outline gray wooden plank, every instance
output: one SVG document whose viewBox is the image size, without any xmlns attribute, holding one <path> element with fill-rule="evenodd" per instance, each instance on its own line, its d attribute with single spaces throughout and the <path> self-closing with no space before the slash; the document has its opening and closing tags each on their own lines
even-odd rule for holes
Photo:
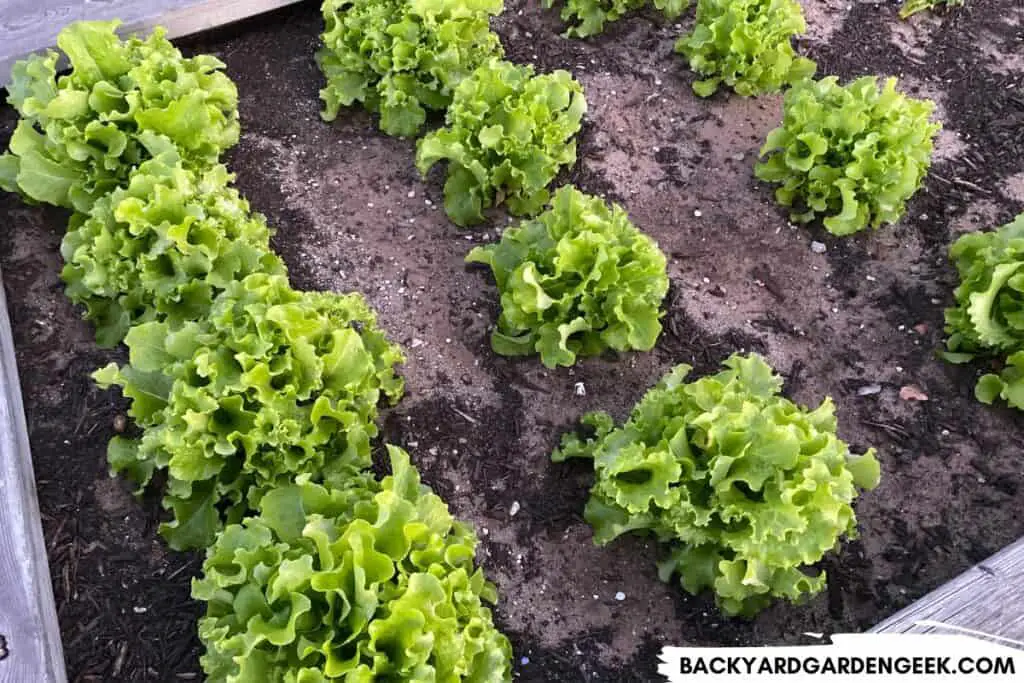
<svg viewBox="0 0 1024 683">
<path fill-rule="evenodd" d="M 295 3 L 302 0 L 144 0 L 8 0 L 0 11 L 0 84 L 8 83 L 12 63 L 30 54 L 54 46 L 59 30 L 71 22 L 84 19 L 97 20 L 121 19 L 124 23 L 120 33 L 144 32 L 157 25 L 166 26 L 170 38 L 189 35 L 237 21 Z"/>
<path fill-rule="evenodd" d="M 66 678 L 62 648 L 37 498 L 25 418 L 5 297 L 0 275 L 0 634 L 5 642 L 6 655 L 0 661 L 0 683 L 65 683 Z"/>
<path fill-rule="evenodd" d="M 942 624 L 958 629 L 968 629 L 1004 639 L 1024 642 L 1024 537 L 987 560 L 977 565 L 871 629 L 873 632 L 934 633 L 951 632 Z"/>
</svg>

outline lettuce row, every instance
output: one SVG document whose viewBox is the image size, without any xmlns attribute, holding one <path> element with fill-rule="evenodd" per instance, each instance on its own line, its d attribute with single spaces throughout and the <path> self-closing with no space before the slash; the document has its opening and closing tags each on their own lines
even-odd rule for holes
<svg viewBox="0 0 1024 683">
<path fill-rule="evenodd" d="M 266 491 L 290 483 L 297 474 L 312 474 L 315 480 L 357 471 L 370 465 L 370 440 L 377 435 L 377 404 L 384 397 L 397 402 L 404 386 L 393 370 L 403 356 L 376 327 L 375 316 L 359 294 L 295 292 L 284 276 L 257 273 L 231 284 L 216 298 L 207 316 L 172 329 L 167 322 L 147 322 L 132 327 L 125 339 L 130 353 L 128 366 L 109 365 L 94 375 L 100 386 L 118 385 L 132 401 L 130 414 L 145 430 L 138 441 L 115 436 L 107 456 L 114 471 L 125 473 L 144 487 L 158 470 L 167 470 L 168 480 L 164 505 L 172 510 L 174 519 L 160 528 L 170 546 L 177 549 L 209 546 L 222 522 L 234 522 L 257 504 Z"/>
<path fill-rule="evenodd" d="M 469 527 L 453 519 L 443 501 L 421 482 L 405 451 L 389 446 L 393 474 L 379 483 L 367 475 L 324 488 L 300 476 L 294 485 L 277 488 L 262 498 L 259 515 L 227 527 L 208 551 L 201 578 L 193 580 L 193 597 L 208 604 L 198 630 L 206 649 L 201 662 L 210 683 L 246 683 L 254 680 L 305 683 L 392 681 L 497 683 L 510 680 L 511 644 L 495 627 L 487 604 L 496 602 L 496 589 L 473 564 L 477 539 Z"/>
<path fill-rule="evenodd" d="M 77 209 L 62 246 L 68 295 L 85 307 L 102 343 L 126 342 L 130 363 L 110 365 L 94 374 L 100 386 L 118 385 L 131 402 L 129 413 L 143 430 L 140 438 L 113 438 L 108 450 L 110 466 L 144 486 L 166 469 L 165 504 L 174 518 L 160 530 L 175 549 L 209 547 L 204 578 L 195 584 L 195 597 L 209 603 L 199 631 L 208 649 L 202 663 L 211 680 L 325 681 L 344 680 L 509 681 L 511 645 L 494 627 L 487 604 L 496 601 L 495 589 L 473 565 L 476 538 L 423 486 L 404 451 L 392 450 L 393 476 L 379 484 L 367 470 L 380 398 L 399 399 L 404 385 L 394 371 L 402 352 L 384 338 L 362 296 L 296 292 L 289 286 L 282 261 L 269 251 L 269 228 L 229 184 L 232 178 L 217 158 L 238 137 L 235 90 L 212 56 L 183 60 L 157 30 L 149 39 L 120 41 L 113 33 L 116 22 L 76 23 L 61 32 L 60 45 L 69 55 L 73 72 L 54 83 L 55 54 L 18 64 L 10 98 L 23 115 L 8 154 L 0 158 L 0 189 L 19 191 L 28 199 Z M 237 523 L 262 504 L 263 516 Z"/>
<path fill-rule="evenodd" d="M 582 87 L 568 72 L 561 70 L 537 76 L 531 66 L 521 66 L 494 58 L 477 69 L 458 86 L 446 116 L 447 127 L 429 133 L 417 142 L 416 165 L 424 176 L 437 161 L 448 160 L 448 171 L 444 191 L 446 212 L 457 225 L 466 226 L 483 221 L 483 210 L 506 200 L 510 212 L 516 215 L 532 215 L 541 210 L 550 197 L 547 186 L 562 167 L 576 162 L 576 136 L 587 108 Z"/>
<path fill-rule="evenodd" d="M 540 352 L 542 362 L 549 367 L 574 365 L 577 356 L 597 355 L 609 348 L 619 351 L 652 349 L 661 331 L 659 308 L 668 288 L 665 258 L 655 242 L 634 227 L 622 207 L 606 205 L 601 199 L 583 194 L 569 185 L 556 191 L 548 211 L 505 231 L 497 244 L 472 249 L 465 261 L 486 264 L 493 272 L 501 297 L 502 312 L 491 338 L 493 350 L 501 355 L 526 355 Z"/>
<path fill-rule="evenodd" d="M 905 0 L 899 11 L 900 18 L 905 19 L 919 12 L 927 10 L 934 10 L 941 6 L 947 9 L 955 7 L 961 7 L 965 4 L 965 0 Z"/>
<path fill-rule="evenodd" d="M 428 110 L 443 110 L 450 104 L 455 87 L 487 58 L 504 54 L 498 37 L 490 31 L 488 18 L 503 11 L 503 0 L 326 0 L 322 6 L 325 28 L 322 38 L 324 46 L 317 54 L 317 61 L 326 78 L 326 86 L 320 93 L 325 105 L 323 119 L 334 120 L 340 108 L 361 101 L 370 111 L 380 112 L 380 128 L 391 136 L 414 136 L 424 124 Z"/>
<path fill-rule="evenodd" d="M 863 77 L 841 87 L 835 77 L 797 82 L 784 96 L 784 123 L 770 133 L 759 154 L 768 160 L 755 166 L 755 174 L 762 180 L 780 185 L 774 195 L 781 205 L 794 208 L 790 219 L 803 223 L 823 215 L 825 229 L 836 235 L 848 235 L 867 228 L 897 221 L 905 211 L 905 203 L 919 187 L 930 164 L 932 141 L 941 126 L 928 120 L 934 109 L 932 101 L 909 98 L 896 91 L 896 78 L 888 78 L 880 89 L 876 77 Z"/>
<path fill-rule="evenodd" d="M 731 356 L 720 373 L 686 383 L 691 367 L 679 364 L 637 403 L 625 425 L 617 428 L 606 413 L 589 413 L 582 422 L 595 433 L 587 439 L 569 433 L 552 456 L 556 462 L 573 457 L 593 458 L 596 478 L 584 516 L 593 527 L 595 543 L 606 544 L 626 532 L 647 530 L 667 545 L 668 554 L 658 567 L 663 581 L 678 573 L 683 590 L 695 594 L 711 588 L 725 614 L 752 616 L 778 597 L 797 602 L 816 594 L 825 586 L 825 574 L 811 569 L 843 537 L 857 535 L 853 504 L 858 488 L 876 487 L 880 469 L 872 449 L 857 457 L 836 435 L 837 422 L 830 398 L 811 411 L 780 396 L 782 381 L 760 356 Z"/>
<path fill-rule="evenodd" d="M 567 37 L 583 38 L 602 33 L 606 23 L 614 22 L 629 12 L 643 8 L 647 5 L 647 0 L 566 0 L 559 14 L 563 21 L 574 23 L 563 33 Z M 653 0 L 654 7 L 659 10 L 670 20 L 678 18 L 689 6 L 689 0 Z M 552 8 L 556 0 L 542 0 L 543 8 Z"/>
<path fill-rule="evenodd" d="M 147 39 L 120 40 L 114 31 L 120 22 L 78 22 L 63 29 L 56 40 L 60 48 L 68 57 L 71 73 L 56 78 L 57 52 L 32 56 L 14 65 L 7 101 L 22 115 L 10 142 L 10 151 L 0 157 L 0 189 L 21 193 L 26 199 L 87 212 L 96 200 L 125 183 L 133 167 L 167 149 L 176 149 L 186 162 L 200 169 L 215 164 L 222 152 L 236 143 L 239 136 L 236 87 L 221 70 L 225 65 L 213 56 L 204 55 L 186 59 L 165 39 L 163 29 L 156 29 Z"/>
<path fill-rule="evenodd" d="M 998 374 L 987 374 L 980 379 L 975 392 L 978 399 L 988 404 L 1000 397 L 1016 408 L 1024 409 L 1024 214 L 1020 214 L 1015 220 L 992 231 L 971 233 L 962 236 L 950 247 L 950 257 L 958 271 L 960 283 L 954 292 L 955 305 L 945 310 L 946 351 L 943 355 L 950 361 L 958 363 L 970 361 L 976 357 L 990 357 L 1008 354 L 1005 368 Z"/>
<path fill-rule="evenodd" d="M 169 151 L 142 164 L 129 178 L 126 185 L 99 199 L 88 214 L 74 214 L 60 248 L 66 265 L 62 272 L 67 297 L 86 308 L 86 317 L 95 324 L 98 344 L 109 347 L 121 341 L 133 325 L 152 320 L 166 321 L 171 330 L 205 315 L 217 295 L 235 281 L 251 273 L 285 274 L 285 266 L 269 247 L 270 232 L 262 215 L 250 211 L 248 203 L 228 184 L 234 177 L 220 164 L 201 170 L 188 170 L 175 152 Z"/>
<path fill-rule="evenodd" d="M 749 96 L 778 91 L 785 86 L 813 76 L 817 66 L 813 61 L 795 54 L 791 44 L 792 37 L 804 33 L 806 26 L 801 5 L 794 0 L 699 0 L 696 15 L 696 24 L 692 32 L 677 41 L 675 50 L 688 58 L 692 70 L 708 77 L 693 83 L 693 89 L 700 97 L 710 97 L 723 82 L 741 95 Z"/>
</svg>

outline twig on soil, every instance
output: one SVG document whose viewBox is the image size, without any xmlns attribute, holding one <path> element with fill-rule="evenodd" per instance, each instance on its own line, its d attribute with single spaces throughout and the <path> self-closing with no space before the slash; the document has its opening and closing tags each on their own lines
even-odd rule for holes
<svg viewBox="0 0 1024 683">
<path fill-rule="evenodd" d="M 903 438 L 909 438 L 910 434 L 904 429 L 896 425 L 868 420 L 861 420 L 862 424 L 879 428 Z"/>
<path fill-rule="evenodd" d="M 123 640 L 113 666 L 112 674 L 115 678 L 119 676 L 124 665 L 128 649 L 128 642 Z"/>
<path fill-rule="evenodd" d="M 189 560 L 166 577 L 166 581 L 171 581 L 179 575 L 184 571 L 189 568 L 194 564 L 195 560 Z"/>
<path fill-rule="evenodd" d="M 980 194 L 987 195 L 991 195 L 991 192 L 969 181 L 958 178 L 954 178 L 952 181 L 953 184 L 970 189 Z"/>
<path fill-rule="evenodd" d="M 474 425 L 479 424 L 478 420 L 467 414 L 463 412 L 454 406 L 450 406 L 451 410 L 465 419 Z"/>
</svg>

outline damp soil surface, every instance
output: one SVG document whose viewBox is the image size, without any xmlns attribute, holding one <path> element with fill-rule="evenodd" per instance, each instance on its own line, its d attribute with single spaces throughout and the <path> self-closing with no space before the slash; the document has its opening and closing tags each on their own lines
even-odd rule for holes
<svg viewBox="0 0 1024 683">
<path fill-rule="evenodd" d="M 760 143 L 781 118 L 781 98 L 694 97 L 691 74 L 672 43 L 692 23 L 692 10 L 676 25 L 643 11 L 611 25 L 604 35 L 585 41 L 563 39 L 557 13 L 515 0 L 495 23 L 511 60 L 570 70 L 583 83 L 590 106 L 575 166 L 560 179 L 620 203 L 669 256 L 670 291 L 663 335 L 653 352 L 585 360 L 572 369 L 545 370 L 536 359 L 510 360 L 491 353 L 487 336 L 498 311 L 495 287 L 486 272 L 462 264 L 468 248 L 494 239 L 508 219 L 498 211 L 481 230 L 459 230 L 443 216 L 440 173 L 421 179 L 413 166 L 414 143 L 380 134 L 373 116 L 353 108 L 328 125 L 318 117 L 320 77 L 313 60 L 321 24 L 313 2 L 181 43 L 186 50 L 219 55 L 240 90 L 243 138 L 227 159 L 245 196 L 278 228 L 274 242 L 298 288 L 363 292 L 379 313 L 380 322 L 407 351 L 407 396 L 383 415 L 384 437 L 407 448 L 431 485 L 482 535 L 481 560 L 501 591 L 496 617 L 513 641 L 518 681 L 652 681 L 662 644 L 800 644 L 807 634 L 865 630 L 1024 534 L 1024 414 L 976 403 L 971 391 L 982 366 L 950 366 L 935 357 L 955 278 L 945 254 L 959 233 L 1001 225 L 1024 209 L 1024 10 L 1017 0 L 975 0 L 956 12 L 898 21 L 896 3 L 804 0 L 810 30 L 799 48 L 842 80 L 866 74 L 897 74 L 905 91 L 935 99 L 943 126 L 932 171 L 899 225 L 836 240 L 818 227 L 793 227 L 751 170 Z M 655 543 L 631 537 L 597 549 L 581 516 L 592 475 L 583 464 L 551 464 L 548 453 L 585 410 L 606 409 L 621 419 L 647 388 L 677 362 L 706 373 L 740 349 L 763 352 L 785 377 L 788 396 L 811 405 L 830 395 L 839 404 L 840 434 L 856 449 L 879 448 L 884 482 L 856 503 L 862 535 L 825 560 L 830 587 L 806 606 L 776 605 L 750 621 L 723 618 L 707 596 L 691 597 L 657 579 Z M 200 679 L 195 621 L 201 611 L 188 595 L 202 558 L 168 551 L 155 534 L 161 513 L 156 495 L 136 500 L 126 482 L 108 477 L 103 453 L 126 408 L 118 394 L 95 389 L 87 374 L 123 353 L 97 349 L 89 329 L 62 294 L 58 248 L 67 215 L 0 196 L 0 259 L 14 328 L 45 533 L 70 679 L 74 681 L 184 681 Z M 13 131 L 14 112 L 0 109 L 0 142 Z M 898 392 L 912 384 L 928 401 L 902 401 Z"/>
</svg>

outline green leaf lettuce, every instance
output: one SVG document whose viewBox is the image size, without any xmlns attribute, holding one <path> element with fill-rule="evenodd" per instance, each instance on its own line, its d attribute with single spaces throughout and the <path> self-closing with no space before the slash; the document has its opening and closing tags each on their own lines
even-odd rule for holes
<svg viewBox="0 0 1024 683">
<path fill-rule="evenodd" d="M 380 112 L 380 128 L 391 135 L 413 136 L 422 128 L 429 110 L 444 110 L 451 102 L 454 90 L 477 66 L 490 57 L 504 54 L 498 37 L 490 31 L 488 19 L 503 10 L 503 0 L 325 0 L 322 7 L 325 24 L 323 47 L 317 54 L 317 60 L 326 79 L 326 86 L 320 93 L 325 105 L 323 119 L 333 121 L 341 107 L 361 102 L 371 111 Z"/>
<path fill-rule="evenodd" d="M 200 168 L 215 164 L 222 152 L 236 143 L 239 135 L 236 87 L 222 72 L 224 64 L 208 54 L 186 59 L 164 37 L 163 29 L 158 28 L 145 40 L 135 37 L 123 41 L 114 33 L 119 21 L 71 23 L 58 34 L 57 45 L 68 57 L 71 73 L 56 77 L 57 52 L 35 55 L 14 65 L 7 101 L 22 115 L 10 141 L 8 153 L 0 157 L 0 189 L 19 192 L 27 199 L 86 212 L 98 198 L 125 184 L 133 167 L 163 151 L 175 148 L 186 162 Z"/>
<path fill-rule="evenodd" d="M 118 385 L 133 402 L 129 413 L 145 430 L 138 442 L 116 436 L 107 455 L 113 469 L 136 477 L 141 488 L 155 471 L 166 470 L 168 482 L 164 505 L 172 510 L 174 519 L 160 530 L 173 548 L 206 547 L 223 521 L 236 522 L 270 490 L 292 482 L 297 474 L 309 474 L 316 480 L 361 470 L 370 464 L 370 441 L 377 433 L 375 422 L 380 398 L 399 399 L 403 383 L 394 373 L 394 365 L 402 361 L 402 353 L 379 332 L 372 312 L 360 295 L 292 291 L 283 275 L 257 273 L 231 284 L 214 300 L 208 317 L 172 329 L 167 322 L 146 322 L 132 327 L 124 340 L 130 351 L 129 364 L 120 368 L 113 364 L 95 374 L 101 386 Z"/>
<path fill-rule="evenodd" d="M 516 215 L 531 215 L 540 211 L 549 198 L 547 187 L 561 168 L 576 163 L 576 134 L 580 129 L 586 105 L 581 85 L 565 70 L 536 76 L 533 68 L 493 59 L 478 68 L 458 86 L 446 116 L 447 127 L 429 133 L 417 142 L 416 166 L 424 176 L 436 162 L 448 161 L 448 172 L 444 190 L 446 212 L 457 225 L 464 226 L 482 222 L 484 210 L 505 200 L 510 212 Z"/>
<path fill-rule="evenodd" d="M 664 581 L 678 574 L 682 588 L 694 594 L 710 588 L 725 614 L 751 616 L 779 597 L 798 603 L 823 589 L 826 576 L 811 569 L 844 535 L 851 538 L 857 534 L 853 504 L 858 488 L 874 488 L 879 480 L 879 467 L 872 450 L 857 456 L 837 436 L 833 403 L 827 398 L 816 410 L 805 409 L 780 396 L 782 381 L 760 356 L 731 356 L 720 373 L 687 383 L 688 365 L 677 366 L 641 399 L 624 425 L 618 428 L 605 413 L 588 414 L 582 421 L 593 433 L 588 439 L 569 433 L 552 457 L 556 462 L 572 457 L 592 458 L 596 477 L 584 516 L 593 527 L 595 543 L 606 544 L 624 533 L 643 530 L 652 533 L 666 545 L 667 557 L 658 565 Z"/>
<path fill-rule="evenodd" d="M 676 41 L 676 51 L 686 56 L 692 70 L 707 77 L 693 84 L 694 92 L 703 97 L 711 96 L 722 82 L 744 96 L 775 92 L 786 86 L 813 75 L 816 69 L 814 62 L 795 54 L 791 44 L 792 37 L 803 33 L 806 29 L 802 8 L 796 0 L 698 0 L 696 24 L 692 32 Z"/>
<path fill-rule="evenodd" d="M 619 351 L 652 349 L 661 331 L 659 308 L 668 288 L 666 261 L 655 242 L 634 227 L 623 209 L 567 186 L 556 191 L 549 209 L 535 218 L 505 230 L 498 244 L 474 248 L 465 260 L 484 264 L 492 269 L 501 297 L 502 312 L 492 336 L 492 348 L 501 355 L 521 355 L 539 353 L 546 367 L 573 366 L 578 355 L 596 355 L 609 348 Z"/>
<path fill-rule="evenodd" d="M 405 451 L 389 446 L 393 474 L 379 483 L 367 475 L 322 487 L 303 478 L 266 494 L 260 505 L 260 514 L 223 529 L 208 552 L 201 577 L 193 582 L 193 597 L 206 603 L 206 612 L 199 624 L 199 635 L 207 650 L 200 660 L 210 683 L 248 683 L 255 680 L 306 683 L 391 681 L 500 683 L 511 680 L 511 646 L 495 627 L 487 604 L 496 601 L 496 589 L 473 564 L 477 540 L 471 528 L 453 519 L 443 501 L 422 484 Z"/>
<path fill-rule="evenodd" d="M 262 215 L 251 212 L 247 202 L 227 183 L 233 178 L 221 164 L 200 172 L 186 169 L 175 152 L 169 151 L 144 163 L 131 174 L 128 184 L 99 199 L 88 214 L 74 214 L 60 248 L 66 264 L 61 274 L 70 300 L 86 306 L 86 317 L 95 323 L 98 344 L 109 347 L 122 340 L 132 325 L 152 320 L 166 321 L 171 329 L 204 317 L 215 297 L 231 283 L 253 272 L 284 274 L 284 265 L 269 247 L 270 232 Z"/>
<path fill-rule="evenodd" d="M 767 160 L 755 166 L 756 177 L 779 186 L 774 193 L 778 203 L 792 208 L 791 220 L 803 223 L 824 215 L 824 228 L 836 235 L 848 235 L 863 229 L 897 221 L 904 213 L 906 201 L 917 191 L 930 165 L 934 137 L 942 126 L 928 120 L 934 109 L 932 101 L 909 98 L 896 91 L 896 78 L 886 79 L 880 88 L 876 77 L 868 76 L 840 86 L 835 77 L 797 82 L 785 93 L 783 125 L 769 133 L 759 155 Z"/>
<path fill-rule="evenodd" d="M 992 231 L 976 232 L 963 235 L 950 247 L 950 257 L 958 271 L 960 282 L 954 292 L 955 305 L 945 310 L 946 351 L 943 355 L 952 362 L 967 362 L 977 357 L 988 358 L 1006 356 L 1006 367 L 1002 372 L 987 374 L 980 379 L 976 389 L 978 399 L 988 404 L 1000 397 L 1016 408 L 1024 409 L 1024 214 L 1020 214 L 1015 220 Z"/>
</svg>

